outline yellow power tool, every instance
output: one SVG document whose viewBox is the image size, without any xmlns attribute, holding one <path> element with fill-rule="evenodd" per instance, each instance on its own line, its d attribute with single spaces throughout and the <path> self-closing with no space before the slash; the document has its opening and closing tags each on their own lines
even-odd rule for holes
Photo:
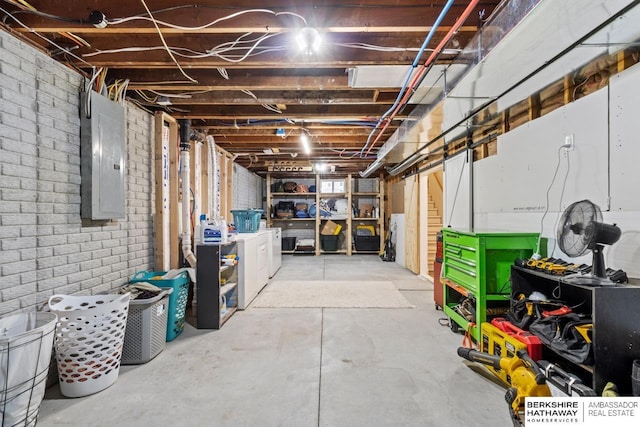
<svg viewBox="0 0 640 427">
<path fill-rule="evenodd" d="M 462 347 L 459 347 L 457 351 L 458 355 L 470 361 L 484 364 L 492 367 L 496 370 L 503 370 L 507 373 L 506 378 L 507 378 L 509 387 L 505 395 L 505 399 L 509 406 L 509 411 L 514 427 L 522 427 L 524 424 L 524 413 L 525 397 L 534 396 L 541 396 L 539 397 L 551 396 L 551 392 L 546 382 L 546 376 L 539 366 L 530 357 L 525 349 L 518 350 L 515 357 L 502 357 Z"/>
</svg>

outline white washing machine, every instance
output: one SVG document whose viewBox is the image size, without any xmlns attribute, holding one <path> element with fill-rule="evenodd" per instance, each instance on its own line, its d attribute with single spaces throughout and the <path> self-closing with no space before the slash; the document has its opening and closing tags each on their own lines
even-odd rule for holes
<svg viewBox="0 0 640 427">
<path fill-rule="evenodd" d="M 270 241 L 269 248 L 269 278 L 272 278 L 274 276 L 281 266 L 281 261 L 282 239 L 281 228 L 268 228 Z"/>
</svg>

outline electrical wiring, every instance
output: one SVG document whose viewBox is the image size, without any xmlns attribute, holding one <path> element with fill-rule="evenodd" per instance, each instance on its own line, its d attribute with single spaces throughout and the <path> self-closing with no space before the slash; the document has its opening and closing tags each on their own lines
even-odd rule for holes
<svg viewBox="0 0 640 427">
<path fill-rule="evenodd" d="M 554 229 L 557 230 L 558 224 L 562 214 L 563 210 L 562 201 L 563 203 L 564 194 L 570 170 L 570 156 L 568 151 L 566 152 L 567 164 L 567 168 L 564 179 L 561 192 L 560 194 L 558 214 L 554 225 Z M 557 241 L 557 239 L 553 239 L 554 243 L 553 242 L 553 247 L 550 253 L 551 256 L 555 252 Z"/>
<path fill-rule="evenodd" d="M 146 101 L 152 103 L 156 103 L 158 97 L 149 97 L 144 91 L 140 90 L 135 90 L 136 93 L 142 98 Z"/>
<path fill-rule="evenodd" d="M 237 59 L 233 59 L 227 56 L 227 57 L 221 55 L 215 52 L 209 52 L 209 53 L 222 59 L 228 62 L 237 63 L 242 61 L 251 55 L 252 52 L 257 48 L 258 48 L 259 44 L 266 40 L 280 34 L 266 34 L 261 37 L 256 41 L 254 45 L 247 49 L 246 53 Z"/>
<path fill-rule="evenodd" d="M 384 46 L 373 45 L 365 43 L 332 43 L 333 46 L 362 49 L 366 50 L 370 50 L 384 52 L 410 52 L 419 51 L 419 48 L 388 47 Z"/>
<path fill-rule="evenodd" d="M 391 118 L 386 120 L 382 129 L 367 150 L 367 155 L 382 136 L 390 124 L 392 120 L 400 109 L 403 108 L 410 99 L 417 87 L 431 69 L 434 62 L 441 52 L 444 47 L 456 33 L 472 12 L 480 0 L 470 0 L 462 14 L 456 20 L 447 33 L 421 67 L 415 74 L 408 86 L 410 90 L 406 92 L 391 114 Z M 372 133 L 380 126 L 378 125 Z"/>
<path fill-rule="evenodd" d="M 369 152 L 371 145 L 371 140 L 376 131 L 385 118 L 392 114 L 394 114 L 402 99 L 409 84 L 410 79 L 413 74 L 424 51 L 444 18 L 453 4 L 454 0 L 448 0 L 431 28 L 420 49 L 409 69 L 405 80 L 394 103 L 380 118 L 375 128 L 371 132 L 364 146 L 362 147 L 361 154 L 366 150 Z"/>
<path fill-rule="evenodd" d="M 550 184 L 546 192 L 546 197 L 545 210 L 541 218 L 540 223 L 540 231 L 537 242 L 536 247 L 536 254 L 540 254 L 540 248 L 543 230 L 544 228 L 544 220 L 549 210 L 550 204 L 549 199 L 549 195 L 552 188 L 555 182 L 561 163 L 561 152 L 564 147 L 560 146 L 558 149 L 558 159 L 554 173 Z M 564 186 L 562 192 L 564 194 Z M 567 173 L 568 176 L 568 170 Z"/>
<path fill-rule="evenodd" d="M 306 19 L 302 16 L 293 12 L 289 12 L 285 11 L 281 12 L 277 12 L 267 9 L 247 9 L 222 17 L 203 25 L 195 27 L 189 27 L 176 25 L 165 21 L 157 20 L 142 15 L 113 19 L 108 19 L 107 21 L 109 25 L 117 25 L 131 21 L 140 20 L 153 21 L 153 22 L 167 27 L 184 31 L 199 31 L 214 26 L 219 23 L 229 20 L 248 13 L 261 13 L 273 15 L 277 17 L 283 15 L 290 15 L 300 19 L 307 25 Z M 150 16 L 151 14 L 149 9 L 145 7 Z"/>
<path fill-rule="evenodd" d="M 47 42 L 61 51 L 71 56 L 81 62 L 89 66 L 89 67 L 93 67 L 93 65 L 82 58 L 74 54 L 68 49 L 61 46 L 50 39 L 34 30 L 25 24 L 11 13 L 4 8 L 0 7 L 0 11 L 9 17 L 22 27 L 29 30 L 30 34 L 33 34 L 38 37 Z"/>
<path fill-rule="evenodd" d="M 168 47 L 169 51 L 173 54 L 185 58 L 194 59 L 198 59 L 210 57 L 217 57 L 228 62 L 240 62 L 250 57 L 266 53 L 286 50 L 286 46 L 278 46 L 260 47 L 259 43 L 278 34 L 273 34 L 259 39 L 257 43 L 250 47 L 237 47 L 232 50 L 248 51 L 244 54 L 230 55 L 223 55 L 214 49 L 206 52 L 198 52 L 187 48 L 179 47 Z M 106 54 L 134 52 L 141 52 L 159 50 L 167 50 L 166 46 L 141 47 L 130 46 L 132 47 L 110 49 L 106 50 L 98 50 L 83 54 L 84 57 L 91 57 Z M 229 51 L 233 49 L 228 48 L 223 51 Z"/>
<path fill-rule="evenodd" d="M 96 73 L 95 68 L 93 70 L 93 75 L 88 84 L 85 88 L 85 91 L 91 90 L 89 89 L 92 88 L 94 83 L 100 74 L 103 70 L 102 66 Z"/>
<path fill-rule="evenodd" d="M 420 48 L 404 47 L 394 47 L 374 45 L 369 44 L 365 43 L 331 43 L 332 46 L 336 46 L 350 48 L 355 48 L 360 49 L 377 51 L 384 52 L 416 52 L 420 51 Z M 445 49 L 443 53 L 452 55 L 461 53 L 464 50 L 460 49 Z M 424 52 L 433 52 L 434 49 L 424 49 Z"/>
<path fill-rule="evenodd" d="M 188 99 L 192 98 L 192 94 L 183 93 L 177 94 L 168 93 L 164 93 L 153 90 L 148 90 L 151 92 L 155 94 L 155 95 L 168 97 L 175 98 L 181 98 Z"/>
<path fill-rule="evenodd" d="M 85 22 L 81 20 L 63 17 L 39 11 L 34 7 L 25 1 L 21 0 L 4 0 L 5 2 L 16 6 L 22 9 L 19 11 L 13 12 L 14 14 L 25 13 L 31 14 L 58 21 L 63 22 L 71 23 L 84 24 Z"/>
<path fill-rule="evenodd" d="M 282 114 L 282 112 L 277 106 L 269 104 L 261 103 L 261 106 L 270 111 L 280 114 Z M 240 91 L 246 94 L 259 101 L 256 95 L 252 92 L 249 90 L 244 89 Z"/>
<path fill-rule="evenodd" d="M 218 72 L 225 80 L 229 80 L 229 75 L 226 69 L 221 67 L 218 67 L 216 68 Z"/>
<path fill-rule="evenodd" d="M 185 78 L 189 80 L 194 83 L 197 83 L 197 81 L 191 77 L 184 71 L 179 63 L 174 56 L 171 50 L 168 46 L 162 33 L 156 21 L 145 2 L 145 0 L 140 0 L 142 4 L 147 11 L 157 31 L 159 36 L 169 55 Z"/>
<path fill-rule="evenodd" d="M 90 47 L 90 45 L 87 41 L 80 37 L 72 33 L 66 32 L 64 32 L 58 33 L 72 41 L 77 45 L 80 47 Z"/>
<path fill-rule="evenodd" d="M 584 81 L 574 87 L 572 96 L 572 100 L 576 101 L 576 94 L 578 89 L 584 85 L 589 81 L 589 77 L 588 77 L 584 79 Z M 575 85 L 575 82 L 574 83 Z"/>
</svg>

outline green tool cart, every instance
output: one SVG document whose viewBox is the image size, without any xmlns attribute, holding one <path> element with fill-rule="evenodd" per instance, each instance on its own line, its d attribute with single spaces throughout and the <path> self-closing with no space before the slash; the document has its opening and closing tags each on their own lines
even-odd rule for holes
<svg viewBox="0 0 640 427">
<path fill-rule="evenodd" d="M 490 315 L 504 313 L 508 308 L 511 289 L 510 278 L 511 267 L 517 258 L 530 258 L 537 246 L 538 233 L 525 233 L 482 231 L 464 231 L 444 228 L 443 233 L 443 253 L 444 301 L 443 310 L 451 319 L 453 331 L 461 328 L 469 332 L 470 336 L 477 342 L 480 336 L 480 326 Z M 546 255 L 546 238 L 541 245 L 541 249 Z"/>
</svg>

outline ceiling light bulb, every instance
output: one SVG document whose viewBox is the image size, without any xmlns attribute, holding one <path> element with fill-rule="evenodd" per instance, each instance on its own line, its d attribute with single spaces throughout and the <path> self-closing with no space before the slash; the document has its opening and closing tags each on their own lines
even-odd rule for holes
<svg viewBox="0 0 640 427">
<path fill-rule="evenodd" d="M 306 133 L 303 132 L 301 135 L 300 140 L 302 144 L 304 153 L 307 154 L 311 154 L 311 150 L 308 137 L 307 137 Z"/>
<path fill-rule="evenodd" d="M 319 33 L 317 29 L 309 27 L 304 27 L 297 33 L 296 39 L 299 49 L 306 54 L 310 55 L 318 52 L 321 44 L 321 38 Z"/>
<path fill-rule="evenodd" d="M 96 10 L 94 10 L 90 13 L 89 18 L 89 22 L 94 25 L 94 27 L 102 29 L 102 28 L 106 28 L 108 24 L 106 17 L 103 12 Z"/>
</svg>

